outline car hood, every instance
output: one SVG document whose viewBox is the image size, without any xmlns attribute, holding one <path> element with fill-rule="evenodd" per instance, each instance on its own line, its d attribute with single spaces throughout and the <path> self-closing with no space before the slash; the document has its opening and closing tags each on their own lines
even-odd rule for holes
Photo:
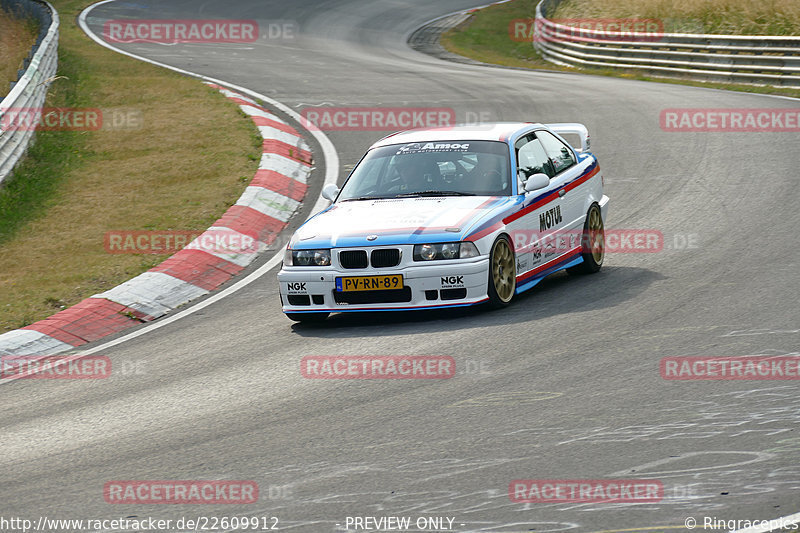
<svg viewBox="0 0 800 533">
<path fill-rule="evenodd" d="M 519 201 L 514 197 L 470 197 L 434 197 L 349 201 L 336 203 L 301 226 L 293 236 L 290 247 L 294 249 L 415 244 L 430 242 L 461 241 L 476 224 L 493 216 Z"/>
</svg>

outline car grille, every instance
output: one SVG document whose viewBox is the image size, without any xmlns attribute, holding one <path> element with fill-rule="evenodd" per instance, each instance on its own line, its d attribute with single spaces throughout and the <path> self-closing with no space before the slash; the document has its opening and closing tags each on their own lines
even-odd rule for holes
<svg viewBox="0 0 800 533">
<path fill-rule="evenodd" d="M 377 249 L 372 251 L 368 260 L 367 251 L 363 250 L 347 250 L 339 252 L 339 261 L 342 267 L 348 269 L 359 269 L 366 268 L 370 265 L 374 268 L 387 268 L 396 266 L 400 263 L 401 255 L 400 249 L 395 248 L 393 249 Z"/>
<path fill-rule="evenodd" d="M 404 287 L 403 289 L 395 290 L 378 290 L 368 291 L 346 292 L 333 291 L 334 299 L 338 304 L 370 304 L 410 302 L 412 299 L 411 287 Z"/>
<path fill-rule="evenodd" d="M 372 251 L 370 258 L 372 267 L 377 268 L 393 267 L 398 265 L 400 261 L 400 249 L 378 249 Z"/>
<path fill-rule="evenodd" d="M 339 260 L 342 267 L 349 269 L 366 268 L 368 264 L 366 251 L 362 250 L 353 250 L 349 251 L 343 251 L 339 252 Z"/>
</svg>

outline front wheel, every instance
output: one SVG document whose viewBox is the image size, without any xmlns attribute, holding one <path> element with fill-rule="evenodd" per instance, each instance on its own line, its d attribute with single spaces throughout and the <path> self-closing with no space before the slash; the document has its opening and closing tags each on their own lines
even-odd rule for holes
<svg viewBox="0 0 800 533">
<path fill-rule="evenodd" d="M 600 270 L 604 259 L 604 226 L 600 209 L 597 204 L 592 204 L 587 214 L 581 238 L 582 252 L 583 263 L 567 269 L 568 273 L 573 274 L 587 274 L 594 273 Z"/>
<path fill-rule="evenodd" d="M 287 317 L 291 320 L 298 322 L 320 322 L 324 320 L 328 317 L 330 313 L 326 312 L 314 312 L 310 313 L 285 313 Z"/>
<path fill-rule="evenodd" d="M 496 308 L 504 307 L 510 303 L 515 293 L 516 282 L 515 258 L 510 242 L 506 236 L 500 236 L 493 245 L 490 256 L 490 262 L 488 286 L 489 305 Z"/>
</svg>

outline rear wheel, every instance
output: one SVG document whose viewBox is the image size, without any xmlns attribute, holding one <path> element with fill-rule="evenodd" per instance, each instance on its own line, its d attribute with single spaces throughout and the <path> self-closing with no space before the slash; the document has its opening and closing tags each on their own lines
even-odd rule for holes
<svg viewBox="0 0 800 533">
<path fill-rule="evenodd" d="M 586 219 L 581 237 L 583 263 L 567 269 L 568 273 L 573 274 L 588 274 L 598 272 L 603 264 L 604 256 L 604 226 L 600 209 L 597 204 L 592 204 L 587 213 Z"/>
<path fill-rule="evenodd" d="M 328 317 L 330 313 L 326 312 L 315 312 L 311 313 L 285 313 L 288 318 L 294 321 L 299 322 L 319 322 L 323 321 Z"/>
<path fill-rule="evenodd" d="M 513 298 L 516 286 L 516 281 L 515 258 L 510 242 L 506 236 L 500 236 L 493 245 L 490 256 L 490 264 L 488 286 L 489 303 L 492 307 L 499 308 L 508 305 Z"/>
</svg>

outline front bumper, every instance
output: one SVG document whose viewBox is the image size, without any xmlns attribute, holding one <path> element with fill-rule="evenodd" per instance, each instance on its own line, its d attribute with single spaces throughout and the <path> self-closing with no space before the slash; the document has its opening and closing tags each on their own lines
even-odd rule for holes
<svg viewBox="0 0 800 533">
<path fill-rule="evenodd" d="M 366 311 L 420 309 L 429 309 L 473 305 L 487 300 L 489 257 L 485 256 L 467 260 L 440 261 L 410 266 L 382 269 L 343 269 L 332 267 L 283 267 L 278 276 L 282 308 L 285 313 Z M 362 291 L 345 293 L 336 290 L 336 277 L 392 275 L 403 275 L 404 291 Z"/>
</svg>

